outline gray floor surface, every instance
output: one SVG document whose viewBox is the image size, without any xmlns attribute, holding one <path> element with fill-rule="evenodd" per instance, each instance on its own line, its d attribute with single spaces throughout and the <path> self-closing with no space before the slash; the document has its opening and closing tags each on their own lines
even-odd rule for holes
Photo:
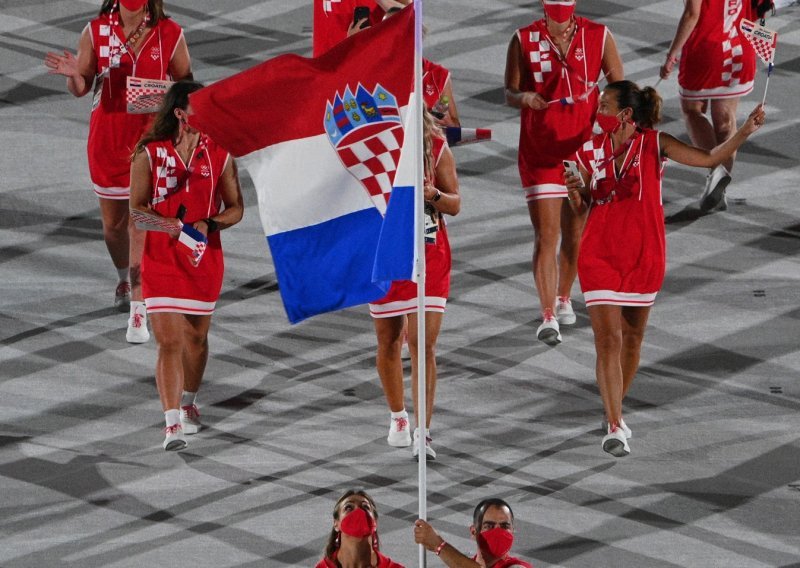
<svg viewBox="0 0 800 568">
<path fill-rule="evenodd" d="M 626 405 L 627 422 L 635 430 L 630 458 L 616 460 L 600 451 L 600 402 L 595 384 L 592 333 L 577 286 L 578 324 L 564 332 L 564 344 L 551 349 L 534 340 L 538 317 L 530 266 L 532 234 L 516 170 L 517 111 L 501 104 L 505 49 L 513 31 L 539 12 L 532 1 L 427 0 L 427 55 L 451 69 L 463 124 L 494 129 L 494 142 L 455 149 L 464 198 L 462 213 L 449 224 L 454 253 L 453 289 L 439 346 L 440 374 L 433 434 L 440 458 L 429 469 L 429 516 L 452 544 L 472 551 L 467 530 L 472 506 L 484 496 L 501 495 L 513 504 L 517 517 L 516 552 L 540 567 L 800 567 L 800 353 L 800 204 L 797 199 L 800 48 L 800 6 L 788 7 L 769 23 L 780 32 L 777 62 L 768 93 L 768 124 L 740 151 L 727 212 L 701 215 L 696 204 L 705 172 L 670 164 L 665 185 L 669 256 L 667 279 L 651 316 L 638 377 Z M 62 79 L 45 75 L 43 53 L 73 46 L 100 2 L 7 0 L 0 2 L 0 386 L 0 567 L 119 567 L 179 564 L 201 567 L 312 566 L 320 556 L 334 501 L 346 487 L 365 487 L 378 500 L 384 552 L 411 567 L 418 564 L 410 529 L 417 510 L 416 465 L 407 449 L 390 449 L 385 442 L 388 415 L 374 367 L 374 333 L 366 308 L 353 308 L 290 327 L 284 315 L 271 262 L 258 221 L 252 183 L 243 176 L 248 209 L 241 225 L 224 234 L 228 270 L 211 331 L 211 355 L 199 404 L 208 427 L 180 454 L 160 449 L 162 417 L 154 385 L 155 344 L 129 345 L 124 341 L 125 317 L 110 307 L 116 278 L 103 243 L 96 199 L 90 189 L 85 153 L 90 101 L 66 95 Z M 198 79 L 214 81 L 284 52 L 310 53 L 311 2 L 235 0 L 168 1 L 168 10 L 185 29 Z M 682 2 L 580 1 L 580 12 L 608 24 L 616 36 L 629 78 L 652 85 L 674 32 Z M 674 79 L 659 85 L 666 101 L 664 130 L 684 136 Z M 740 120 L 760 99 L 766 75 L 760 63 L 756 91 L 741 103 Z"/>
</svg>

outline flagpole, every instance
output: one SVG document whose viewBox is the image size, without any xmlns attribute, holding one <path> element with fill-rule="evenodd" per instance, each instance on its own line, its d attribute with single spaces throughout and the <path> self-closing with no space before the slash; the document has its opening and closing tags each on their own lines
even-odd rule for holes
<svg viewBox="0 0 800 568">
<path fill-rule="evenodd" d="M 417 441 L 418 461 L 418 517 L 427 521 L 427 485 L 426 468 L 427 464 L 426 441 L 427 430 L 426 417 L 426 365 L 425 287 L 426 277 L 424 221 L 424 180 L 423 151 L 424 153 L 422 114 L 423 110 L 422 67 L 422 31 L 423 11 L 422 0 L 414 0 L 414 46 L 414 108 L 412 112 L 416 127 L 413 131 L 416 135 L 415 182 L 415 217 L 416 223 L 415 240 L 417 279 L 417 388 L 418 397 L 415 406 L 417 425 L 420 434 Z M 419 568 L 426 568 L 426 552 L 424 546 L 419 544 Z"/>
<path fill-rule="evenodd" d="M 774 65 L 772 59 L 768 64 L 768 73 L 765 85 L 764 93 L 762 99 L 762 106 L 765 105 L 766 98 L 769 82 Z"/>
</svg>

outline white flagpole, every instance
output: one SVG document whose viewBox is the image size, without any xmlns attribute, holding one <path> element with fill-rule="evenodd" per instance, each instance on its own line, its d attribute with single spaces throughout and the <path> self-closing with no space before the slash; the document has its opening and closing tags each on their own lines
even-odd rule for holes
<svg viewBox="0 0 800 568">
<path fill-rule="evenodd" d="M 766 98 L 769 81 L 774 65 L 773 63 L 774 59 L 774 53 L 773 56 L 768 64 L 768 74 L 766 80 L 764 92 L 761 105 L 765 105 Z"/>
<path fill-rule="evenodd" d="M 426 444 L 426 370 L 425 347 L 426 328 L 425 323 L 425 288 L 426 277 L 424 219 L 424 175 L 423 154 L 424 150 L 422 117 L 423 101 L 422 76 L 422 31 L 423 11 L 422 0 L 414 0 L 415 29 L 414 80 L 414 107 L 412 114 L 416 128 L 415 193 L 415 218 L 416 222 L 415 241 L 417 280 L 417 366 L 418 400 L 414 402 L 417 424 L 420 434 L 417 441 L 418 461 L 418 515 L 420 519 L 427 520 L 427 488 L 426 467 L 427 463 Z M 419 568 L 426 568 L 426 552 L 423 545 L 419 545 Z"/>
</svg>

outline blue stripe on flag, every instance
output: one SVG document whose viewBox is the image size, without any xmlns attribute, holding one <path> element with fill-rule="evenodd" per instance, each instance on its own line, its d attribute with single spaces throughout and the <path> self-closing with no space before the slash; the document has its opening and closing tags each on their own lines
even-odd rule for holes
<svg viewBox="0 0 800 568">
<path fill-rule="evenodd" d="M 383 220 L 377 209 L 371 208 L 349 214 L 315 225 L 268 236 L 267 241 L 270 247 L 284 305 L 290 322 L 295 323 L 319 314 L 381 299 L 388 291 L 391 282 L 372 282 L 371 278 L 376 246 L 375 237 Z"/>
<path fill-rule="evenodd" d="M 393 188 L 383 224 L 381 228 L 372 276 L 373 281 L 411 280 L 414 270 L 414 186 L 399 186 Z"/>
</svg>

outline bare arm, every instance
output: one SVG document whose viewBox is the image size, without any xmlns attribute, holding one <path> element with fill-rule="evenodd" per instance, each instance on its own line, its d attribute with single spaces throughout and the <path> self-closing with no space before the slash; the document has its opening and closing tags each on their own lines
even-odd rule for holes
<svg viewBox="0 0 800 568">
<path fill-rule="evenodd" d="M 601 65 L 608 83 L 619 81 L 624 79 L 624 73 L 623 64 L 613 36 L 609 31 L 606 35 L 604 46 L 603 57 Z"/>
<path fill-rule="evenodd" d="M 463 554 L 452 546 L 446 543 L 430 524 L 420 519 L 415 522 L 414 533 L 415 542 L 422 545 L 428 550 L 432 552 L 439 550 L 438 558 L 450 568 L 481 568 L 478 563 Z"/>
<path fill-rule="evenodd" d="M 532 91 L 522 91 L 522 78 L 526 72 L 521 45 L 516 33 L 512 38 L 508 48 L 505 73 L 505 97 L 507 105 L 517 108 L 531 108 L 537 110 L 542 110 L 548 108 L 547 101 L 540 95 Z"/>
<path fill-rule="evenodd" d="M 76 97 L 81 97 L 87 94 L 93 87 L 97 62 L 92 45 L 90 28 L 87 26 L 81 35 L 78 46 L 77 57 L 67 50 L 60 54 L 52 52 L 47 53 L 44 62 L 49 69 L 49 74 L 60 74 L 67 78 L 66 83 L 68 91 Z"/>
<path fill-rule="evenodd" d="M 224 230 L 240 222 L 243 216 L 244 206 L 238 175 L 238 168 L 233 158 L 231 156 L 219 180 L 219 188 L 224 206 L 224 210 L 210 218 L 217 224 L 218 230 Z M 204 220 L 200 220 L 194 223 L 194 228 L 207 235 L 208 230 L 208 226 Z"/>
<path fill-rule="evenodd" d="M 581 177 L 579 178 L 572 175 L 569 171 L 565 170 L 564 175 L 565 185 L 567 189 L 569 203 L 574 212 L 578 214 L 582 214 L 588 209 L 590 202 L 589 186 L 591 179 L 590 173 L 582 167 L 579 162 L 578 166 Z"/>
<path fill-rule="evenodd" d="M 695 27 L 700 15 L 702 0 L 685 0 L 685 8 L 680 20 L 677 31 L 667 54 L 666 59 L 660 70 L 660 77 L 665 80 L 671 73 L 682 49 Z"/>
<path fill-rule="evenodd" d="M 426 181 L 424 189 L 424 199 L 428 202 L 438 211 L 442 213 L 454 216 L 460 212 L 461 199 L 454 158 L 449 148 L 445 147 L 436 167 L 436 187 Z M 440 197 L 434 201 L 438 192 Z"/>
<path fill-rule="evenodd" d="M 182 35 L 177 45 L 169 66 L 169 75 L 176 81 L 187 79 L 191 80 L 193 76 L 190 57 L 187 44 L 184 35 Z"/>
<path fill-rule="evenodd" d="M 749 136 L 763 125 L 765 118 L 765 112 L 763 107 L 760 103 L 750 114 L 745 122 L 730 139 L 709 151 L 686 144 L 663 131 L 659 133 L 659 143 L 663 155 L 677 162 L 685 165 L 703 167 L 715 167 L 731 156 L 744 142 Z"/>
<path fill-rule="evenodd" d="M 447 96 L 449 101 L 448 112 L 440 122 L 446 126 L 460 126 L 460 121 L 455 100 L 453 96 L 453 92 L 451 79 L 448 77 L 442 92 L 442 96 Z"/>
</svg>

